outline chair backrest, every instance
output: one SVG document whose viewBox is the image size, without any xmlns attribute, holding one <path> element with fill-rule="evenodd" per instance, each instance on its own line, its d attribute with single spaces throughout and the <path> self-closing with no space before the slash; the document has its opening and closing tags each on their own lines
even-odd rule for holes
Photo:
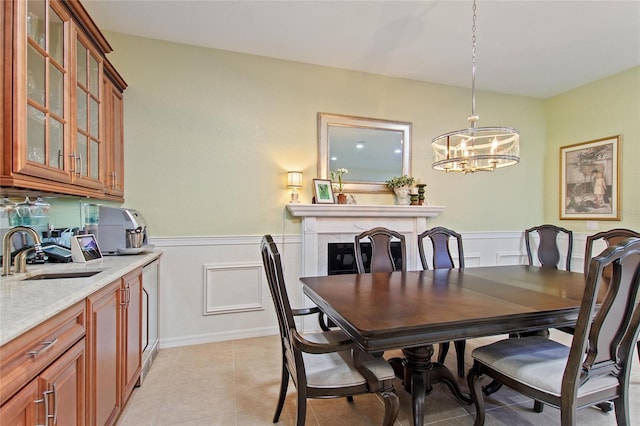
<svg viewBox="0 0 640 426">
<path fill-rule="evenodd" d="M 640 286 L 640 238 L 628 238 L 617 244 L 608 248 L 590 261 L 585 288 L 567 364 L 563 378 L 562 388 L 564 397 L 566 392 L 575 396 L 579 386 L 588 380 L 607 375 L 616 376 L 621 384 L 629 378 L 629 364 L 640 327 L 640 308 L 635 302 Z M 612 276 L 608 284 L 602 278 L 603 271 L 610 265 L 612 270 Z M 601 284 L 608 286 L 603 300 L 597 301 Z M 595 308 L 598 303 L 600 307 L 595 313 Z"/>
<path fill-rule="evenodd" d="M 557 239 L 559 234 L 563 233 L 567 236 L 568 242 L 566 257 L 566 263 L 565 270 L 570 271 L 573 242 L 573 232 L 561 227 L 549 224 L 544 225 L 536 226 L 525 230 L 525 241 L 529 265 L 533 265 L 533 259 L 530 240 L 532 237 L 530 233 L 537 232 L 539 236 L 539 244 L 537 252 L 538 259 L 543 267 L 550 267 L 557 268 L 560 261 L 560 253 Z"/>
<path fill-rule="evenodd" d="M 603 240 L 607 247 L 617 244 L 626 238 L 633 237 L 640 237 L 640 233 L 629 229 L 619 228 L 609 230 L 597 233 L 593 235 L 587 236 L 586 240 L 585 251 L 584 274 L 587 275 L 590 261 L 592 256 L 593 246 L 596 241 Z"/>
<path fill-rule="evenodd" d="M 398 232 L 382 227 L 377 227 L 372 229 L 365 231 L 355 237 L 355 256 L 358 273 L 365 273 L 365 269 L 362 254 L 361 241 L 368 238 L 371 243 L 371 253 L 370 273 L 379 272 L 391 272 L 396 270 L 396 268 L 391 251 L 391 241 L 393 237 L 400 241 L 402 267 L 402 271 L 406 271 L 406 250 L 405 237 Z"/>
<path fill-rule="evenodd" d="M 434 227 L 418 235 L 418 245 L 419 253 L 423 269 L 429 270 L 424 248 L 424 238 L 429 237 L 432 243 L 433 251 L 433 257 L 432 261 L 433 269 L 452 269 L 455 267 L 449 247 L 449 238 L 455 238 L 457 242 L 459 268 L 464 268 L 464 257 L 462 241 L 462 236 L 454 231 L 443 227 Z"/>
<path fill-rule="evenodd" d="M 280 332 L 283 355 L 286 359 L 287 364 L 292 377 L 296 385 L 300 389 L 306 387 L 306 379 L 303 360 L 301 352 L 294 347 L 292 337 L 292 332 L 296 327 L 293 314 L 286 289 L 280 255 L 276 245 L 271 235 L 266 235 L 262 237 L 261 248 L 261 252 L 268 284 L 273 300 L 278 321 Z"/>
</svg>

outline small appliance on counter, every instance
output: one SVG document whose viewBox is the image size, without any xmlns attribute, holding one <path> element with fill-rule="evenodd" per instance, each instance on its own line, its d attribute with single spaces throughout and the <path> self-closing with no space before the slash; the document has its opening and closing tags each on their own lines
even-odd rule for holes
<svg viewBox="0 0 640 426">
<path fill-rule="evenodd" d="M 85 220 L 85 231 L 96 236 L 97 242 L 103 255 L 139 254 L 153 249 L 153 246 L 148 244 L 149 237 L 146 222 L 140 213 L 134 209 L 97 205 L 98 211 L 97 222 L 93 216 L 89 220 Z"/>
</svg>

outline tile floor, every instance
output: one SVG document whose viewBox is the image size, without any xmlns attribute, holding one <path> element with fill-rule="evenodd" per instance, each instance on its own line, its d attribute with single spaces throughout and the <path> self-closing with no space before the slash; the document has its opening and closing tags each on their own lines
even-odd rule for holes
<svg viewBox="0 0 640 426">
<path fill-rule="evenodd" d="M 213 426 L 244 426 L 271 425 L 279 390 L 280 368 L 279 337 L 270 336 L 161 350 L 142 386 L 135 389 L 118 422 L 118 426 L 166 425 Z M 363 425 L 380 425 L 383 417 L 383 404 L 377 395 L 356 396 L 352 404 L 343 399 L 309 400 L 306 423 L 310 426 Z M 534 402 L 504 387 L 499 391 L 487 398 L 487 425 L 524 425 L 559 424 L 559 410 L 546 406 L 540 414 L 531 411 Z M 436 384 L 432 393 L 427 397 L 425 424 L 450 425 L 473 425 L 475 414 L 474 406 L 461 404 L 453 397 L 444 384 Z M 640 424 L 640 365 L 634 353 L 630 394 L 630 407 L 632 424 Z M 579 411 L 578 425 L 616 425 L 614 412 L 603 413 L 596 409 L 588 408 Z M 396 380 L 396 389 L 400 397 L 400 413 L 395 425 L 411 426 L 410 396 L 401 387 L 401 382 Z M 289 393 L 278 425 L 295 425 L 296 405 L 294 385 L 290 382 Z M 467 343 L 466 365 L 469 369 L 471 362 L 469 352 L 476 346 L 488 343 L 496 338 L 471 339 Z M 446 364 L 455 372 L 455 352 L 452 344 Z M 567 335 L 552 329 L 552 338 L 567 341 Z M 466 393 L 466 380 L 460 379 L 461 386 Z M 395 353 L 386 352 L 385 358 Z"/>
</svg>

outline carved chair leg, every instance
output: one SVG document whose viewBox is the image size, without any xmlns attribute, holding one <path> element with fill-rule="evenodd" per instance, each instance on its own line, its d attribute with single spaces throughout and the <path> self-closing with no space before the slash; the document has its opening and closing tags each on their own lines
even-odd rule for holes
<svg viewBox="0 0 640 426">
<path fill-rule="evenodd" d="M 545 404 L 540 401 L 536 400 L 534 402 L 534 410 L 536 413 L 540 413 L 543 411 L 544 405 Z"/>
<path fill-rule="evenodd" d="M 476 417 L 474 426 L 480 426 L 484 425 L 485 419 L 485 412 L 484 399 L 479 379 L 480 375 L 480 368 L 478 364 L 474 362 L 474 364 L 467 376 L 468 385 L 472 399 L 476 408 Z"/>
<path fill-rule="evenodd" d="M 465 374 L 464 369 L 464 356 L 466 345 L 466 340 L 457 340 L 459 341 L 454 341 L 454 345 L 456 350 L 458 376 L 463 378 Z"/>
<path fill-rule="evenodd" d="M 614 408 L 614 406 L 612 402 L 611 401 L 607 401 L 594 405 L 604 413 L 612 411 Z"/>
<path fill-rule="evenodd" d="M 322 312 L 321 311 L 318 315 L 318 321 L 321 329 L 326 332 L 326 331 L 330 331 L 330 329 L 328 325 L 329 321 L 329 318 L 325 316 L 326 315 Z"/>
<path fill-rule="evenodd" d="M 446 356 L 448 352 L 450 344 L 449 342 L 443 342 L 445 343 L 440 343 L 439 347 L 438 360 L 439 363 L 443 364 L 445 361 Z"/>
<path fill-rule="evenodd" d="M 576 411 L 575 407 L 571 407 L 565 402 L 566 405 L 561 406 L 561 411 L 560 415 L 561 419 L 561 425 L 570 425 L 575 426 L 577 420 Z M 617 423 L 620 424 L 622 423 Z"/>
<path fill-rule="evenodd" d="M 482 387 L 483 392 L 485 396 L 491 395 L 491 394 L 496 392 L 502 387 L 502 383 L 494 379 L 494 380 L 487 385 Z"/>
<path fill-rule="evenodd" d="M 615 412 L 617 424 L 622 425 L 627 425 L 631 424 L 630 422 L 628 402 L 628 392 L 623 391 L 624 393 L 614 401 Z"/>
<path fill-rule="evenodd" d="M 277 423 L 281 414 L 284 404 L 288 387 L 289 379 L 289 374 L 286 365 L 282 364 L 282 368 L 281 383 L 279 396 L 275 414 L 273 419 L 273 423 Z"/>
<path fill-rule="evenodd" d="M 348 402 L 353 403 L 354 399 L 353 400 L 353 396 L 349 395 L 351 396 L 347 396 L 346 398 Z"/>
<path fill-rule="evenodd" d="M 307 398 L 306 391 L 298 389 L 297 408 L 297 413 L 296 426 L 304 426 L 306 421 L 306 402 Z"/>
<path fill-rule="evenodd" d="M 398 395 L 393 391 L 382 391 L 381 394 L 384 404 L 385 408 L 385 412 L 383 422 L 383 426 L 392 426 L 395 422 L 399 413 L 399 408 L 400 408 Z"/>
</svg>

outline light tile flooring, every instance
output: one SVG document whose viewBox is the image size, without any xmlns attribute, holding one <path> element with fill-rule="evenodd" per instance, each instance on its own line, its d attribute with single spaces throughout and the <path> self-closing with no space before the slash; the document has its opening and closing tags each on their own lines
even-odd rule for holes
<svg viewBox="0 0 640 426">
<path fill-rule="evenodd" d="M 237 426 L 271 425 L 279 390 L 280 372 L 279 337 L 270 336 L 161 350 L 142 386 L 135 389 L 118 422 L 118 426 L 171 425 L 210 426 L 214 425 Z M 308 426 L 365 425 L 380 425 L 383 417 L 383 404 L 377 395 L 355 396 L 353 404 L 342 399 L 309 400 L 306 421 Z M 546 406 L 541 414 L 532 411 L 533 402 L 504 387 L 486 399 L 487 409 L 486 425 L 536 425 L 559 424 L 559 410 Z M 474 406 L 461 404 L 453 397 L 444 384 L 436 384 L 433 391 L 426 399 L 425 424 L 452 425 L 472 425 L 475 417 Z M 640 425 L 640 366 L 634 353 L 630 391 L 631 424 Z M 614 412 L 604 413 L 596 409 L 588 408 L 579 411 L 578 425 L 616 425 Z M 395 380 L 401 406 L 396 425 L 411 426 L 410 396 L 402 389 L 400 381 Z M 291 382 L 288 396 L 278 425 L 294 425 L 296 408 L 295 389 Z M 467 371 L 471 364 L 470 351 L 476 346 L 488 343 L 496 338 L 468 340 L 466 356 Z M 446 364 L 455 372 L 455 352 L 452 344 Z M 569 336 L 552 329 L 552 337 L 566 342 Z M 461 388 L 466 392 L 466 380 L 460 379 Z M 385 357 L 393 356 L 395 352 L 386 352 Z"/>
</svg>

